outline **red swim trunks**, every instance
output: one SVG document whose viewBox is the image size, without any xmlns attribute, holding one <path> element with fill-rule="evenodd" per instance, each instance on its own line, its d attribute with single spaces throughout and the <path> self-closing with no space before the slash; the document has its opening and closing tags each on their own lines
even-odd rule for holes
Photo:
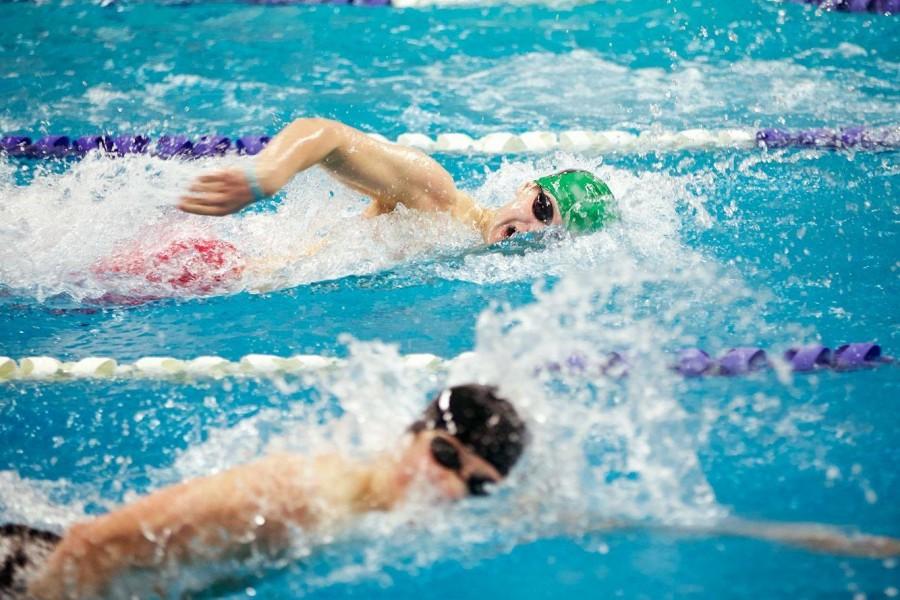
<svg viewBox="0 0 900 600">
<path fill-rule="evenodd" d="M 239 280 L 244 270 L 244 258 L 235 246 L 223 240 L 203 238 L 189 238 L 169 242 L 155 247 L 148 244 L 137 244 L 120 250 L 95 264 L 91 271 L 104 281 L 111 278 L 128 280 L 141 279 L 153 285 L 134 290 L 142 300 L 159 292 L 163 295 L 208 295 L 228 290 Z"/>
</svg>

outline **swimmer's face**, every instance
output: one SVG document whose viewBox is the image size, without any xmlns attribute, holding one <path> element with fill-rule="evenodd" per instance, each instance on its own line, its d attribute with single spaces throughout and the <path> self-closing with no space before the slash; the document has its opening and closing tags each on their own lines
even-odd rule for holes
<svg viewBox="0 0 900 600">
<path fill-rule="evenodd" d="M 445 498 L 455 500 L 471 495 L 485 495 L 489 492 L 490 486 L 501 481 L 503 477 L 492 465 L 469 449 L 445 431 L 427 430 L 415 435 L 406 457 L 407 463 Z"/>
<path fill-rule="evenodd" d="M 517 190 L 515 199 L 497 210 L 493 220 L 486 233 L 485 241 L 490 245 L 519 233 L 538 230 L 553 225 L 559 225 L 563 224 L 556 198 L 549 191 L 542 189 L 536 182 L 530 181 L 521 185 Z"/>
</svg>

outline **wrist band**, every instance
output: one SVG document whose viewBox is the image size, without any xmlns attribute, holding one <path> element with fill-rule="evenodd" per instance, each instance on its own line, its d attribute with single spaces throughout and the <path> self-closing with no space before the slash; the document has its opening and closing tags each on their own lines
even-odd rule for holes
<svg viewBox="0 0 900 600">
<path fill-rule="evenodd" d="M 249 164 L 244 170 L 248 185 L 253 195 L 254 203 L 268 197 L 268 195 L 264 192 L 256 175 L 255 169 L 253 164 Z"/>
</svg>

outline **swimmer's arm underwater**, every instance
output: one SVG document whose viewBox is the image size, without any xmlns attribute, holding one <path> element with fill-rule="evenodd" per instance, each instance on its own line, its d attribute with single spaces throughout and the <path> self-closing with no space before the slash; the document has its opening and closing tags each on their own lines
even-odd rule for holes
<svg viewBox="0 0 900 600">
<path fill-rule="evenodd" d="M 44 570 L 28 590 L 37 599 L 99 596 L 117 574 L 133 568 L 163 569 L 185 563 L 235 556 L 251 552 L 274 554 L 288 546 L 291 528 L 307 528 L 322 524 L 323 519 L 338 519 L 368 507 L 360 507 L 358 501 L 368 482 L 357 470 L 342 460 L 323 457 L 314 463 L 298 456 L 278 454 L 213 475 L 195 479 L 163 489 L 112 512 L 70 528 L 50 557 Z M 310 467 L 320 474 L 311 486 Z M 323 466 L 327 468 L 327 483 L 322 481 Z"/>
<path fill-rule="evenodd" d="M 818 523 L 754 521 L 734 518 L 723 521 L 709 530 L 712 534 L 775 542 L 811 551 L 836 555 L 869 558 L 888 558 L 900 555 L 900 539 L 891 537 L 858 533 L 848 533 L 836 527 Z"/>
<path fill-rule="evenodd" d="M 262 192 L 267 195 L 273 195 L 296 174 L 315 165 L 320 165 L 345 185 L 372 198 L 373 203 L 368 212 L 370 216 L 391 211 L 400 203 L 417 210 L 450 212 L 457 219 L 479 227 L 485 217 L 482 210 L 469 196 L 458 190 L 450 174 L 434 160 L 418 150 L 397 144 L 381 142 L 347 125 L 326 119 L 305 118 L 295 120 L 281 131 L 254 160 L 249 174 L 237 169 L 222 170 L 201 175 L 182 198 L 179 207 L 184 211 L 202 215 L 221 216 L 237 212 L 255 200 L 251 180 L 254 176 Z"/>
<path fill-rule="evenodd" d="M 815 552 L 841 556 L 878 559 L 890 558 L 900 556 L 900 538 L 859 533 L 849 533 L 837 527 L 818 523 L 758 521 L 731 518 L 713 524 L 683 525 L 652 525 L 611 520 L 602 520 L 591 527 L 595 531 L 635 530 L 648 530 L 657 532 L 704 537 L 715 536 L 733 537 L 771 542 Z"/>
</svg>

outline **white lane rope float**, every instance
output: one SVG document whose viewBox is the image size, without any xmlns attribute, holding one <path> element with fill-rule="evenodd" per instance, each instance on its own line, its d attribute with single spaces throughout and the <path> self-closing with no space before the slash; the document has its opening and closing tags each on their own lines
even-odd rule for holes
<svg viewBox="0 0 900 600">
<path fill-rule="evenodd" d="M 876 129 L 855 128 L 798 130 L 725 128 L 721 129 L 688 129 L 677 131 L 649 130 L 637 133 L 619 130 L 568 130 L 557 134 L 550 131 L 531 131 L 520 134 L 505 132 L 495 132 L 476 139 L 462 133 L 442 133 L 433 138 L 420 133 L 408 133 L 399 135 L 395 142 L 430 152 L 466 154 L 495 154 L 543 153 L 559 150 L 577 153 L 643 153 L 687 150 L 804 148 L 882 150 L 900 148 L 900 125 Z"/>
<path fill-rule="evenodd" d="M 328 370 L 342 366 L 345 361 L 341 359 L 316 355 L 299 355 L 287 357 L 262 354 L 247 354 L 235 362 L 216 356 L 201 356 L 186 360 L 164 356 L 149 356 L 140 358 L 131 363 L 122 363 L 110 357 L 88 357 L 70 362 L 47 356 L 35 356 L 22 358 L 17 361 L 9 357 L 0 356 L 0 382 L 22 380 L 63 381 L 77 379 L 157 379 L 245 377 L 270 377 L 278 375 Z M 442 367 L 447 361 L 431 354 L 409 354 L 402 357 L 404 366 L 418 369 Z"/>
</svg>

